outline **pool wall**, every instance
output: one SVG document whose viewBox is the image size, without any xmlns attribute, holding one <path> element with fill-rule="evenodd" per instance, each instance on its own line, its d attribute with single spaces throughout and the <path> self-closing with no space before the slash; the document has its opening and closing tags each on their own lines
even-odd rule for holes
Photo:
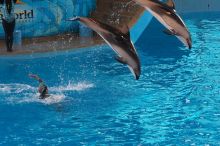
<svg viewBox="0 0 220 146">
<path fill-rule="evenodd" d="M 145 11 L 143 13 L 138 20 L 132 27 L 130 30 L 131 34 L 131 38 L 134 43 L 136 43 L 139 38 L 143 33 L 145 29 L 146 29 L 152 18 L 152 16 L 149 12 Z"/>
<path fill-rule="evenodd" d="M 218 0 L 175 0 L 176 6 L 177 11 L 181 13 L 194 12 L 207 12 L 220 11 L 220 1 Z"/>
</svg>

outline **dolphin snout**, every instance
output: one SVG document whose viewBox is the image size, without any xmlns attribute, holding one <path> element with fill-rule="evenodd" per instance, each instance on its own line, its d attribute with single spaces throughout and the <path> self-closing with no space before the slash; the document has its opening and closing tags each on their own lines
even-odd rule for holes
<svg viewBox="0 0 220 146">
<path fill-rule="evenodd" d="M 140 76 L 140 75 L 135 74 L 135 79 L 138 80 Z"/>
<path fill-rule="evenodd" d="M 189 48 L 190 50 L 192 47 L 192 42 L 191 38 L 189 38 L 186 40 Z"/>
<path fill-rule="evenodd" d="M 140 77 L 140 73 L 141 75 L 140 70 L 141 69 L 134 69 L 134 75 L 136 80 L 138 80 Z"/>
</svg>

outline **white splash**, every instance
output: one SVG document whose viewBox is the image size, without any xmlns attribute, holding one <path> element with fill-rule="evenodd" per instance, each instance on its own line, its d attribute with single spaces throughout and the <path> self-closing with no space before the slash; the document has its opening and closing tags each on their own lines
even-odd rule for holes
<svg viewBox="0 0 220 146">
<path fill-rule="evenodd" d="M 35 102 L 42 103 L 48 105 L 62 102 L 65 98 L 65 95 L 61 94 L 51 94 L 48 98 L 41 100 L 43 99 L 39 99 L 39 95 L 38 93 L 36 94 L 29 94 L 24 97 L 20 98 L 16 97 L 11 97 L 7 98 L 7 103 L 10 104 L 15 104 L 30 103 L 37 103 Z"/>
<path fill-rule="evenodd" d="M 10 84 L 0 84 L 0 94 L 7 94 L 7 98 L 5 95 L 6 98 L 4 98 L 8 104 L 12 104 L 31 103 L 37 103 L 35 102 L 42 103 L 47 105 L 49 104 L 53 104 L 58 103 L 63 101 L 66 97 L 63 92 L 66 91 L 81 91 L 94 87 L 94 84 L 83 81 L 84 82 L 79 82 L 75 84 L 74 84 L 70 82 L 65 86 L 53 87 L 49 87 L 50 98 L 49 96 L 48 98 L 41 100 L 43 99 L 39 99 L 39 93 L 37 93 L 37 87 L 33 87 L 29 85 L 23 84 L 14 83 Z"/>
<path fill-rule="evenodd" d="M 94 86 L 94 84 L 85 82 L 81 82 L 74 84 L 70 82 L 69 83 L 69 84 L 65 86 L 53 87 L 50 88 L 51 91 L 61 91 L 59 92 L 66 91 L 82 91 L 87 89 L 95 87 Z"/>
<path fill-rule="evenodd" d="M 33 87 L 29 85 L 25 84 L 22 84 L 15 83 L 11 84 L 0 84 L 0 93 L 22 93 L 24 91 L 32 91 L 36 89 L 36 88 Z"/>
</svg>

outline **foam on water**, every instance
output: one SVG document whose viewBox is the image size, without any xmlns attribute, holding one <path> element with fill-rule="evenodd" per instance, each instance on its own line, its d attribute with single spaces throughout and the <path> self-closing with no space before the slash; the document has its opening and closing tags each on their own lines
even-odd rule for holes
<svg viewBox="0 0 220 146">
<path fill-rule="evenodd" d="M 79 82 L 75 84 L 74 84 L 70 82 L 69 81 L 68 85 L 63 86 L 55 87 L 50 88 L 51 91 L 61 91 L 59 92 L 66 91 L 82 91 L 87 89 L 90 88 L 94 87 L 94 84 L 90 83 L 88 83 L 85 81 L 81 82 Z"/>
<path fill-rule="evenodd" d="M 9 94 L 9 97 L 6 97 L 4 100 L 9 104 L 13 104 L 30 103 L 34 103 L 34 102 L 46 104 L 52 104 L 62 102 L 66 97 L 66 95 L 62 92 L 67 91 L 81 91 L 94 87 L 94 84 L 83 81 L 84 82 L 79 82 L 75 84 L 72 84 L 70 81 L 67 85 L 55 87 L 49 87 L 50 97 L 47 98 L 43 100 L 41 99 L 39 99 L 39 93 L 37 93 L 37 87 L 35 87 L 25 84 L 11 83 L 13 84 L 0 84 L 0 94 Z"/>
<path fill-rule="evenodd" d="M 13 83 L 11 84 L 0 84 L 0 93 L 8 93 L 6 94 L 13 93 L 22 93 L 24 91 L 34 91 L 36 88 L 26 84 Z"/>
<path fill-rule="evenodd" d="M 63 101 L 64 100 L 66 96 L 63 94 L 51 94 L 50 97 L 47 98 L 42 100 L 43 99 L 39 99 L 39 95 L 38 93 L 36 94 L 29 94 L 25 96 L 20 98 L 12 96 L 12 97 L 7 98 L 7 103 L 10 104 L 16 104 L 31 103 L 42 103 L 47 105 L 52 104 L 58 103 Z"/>
</svg>

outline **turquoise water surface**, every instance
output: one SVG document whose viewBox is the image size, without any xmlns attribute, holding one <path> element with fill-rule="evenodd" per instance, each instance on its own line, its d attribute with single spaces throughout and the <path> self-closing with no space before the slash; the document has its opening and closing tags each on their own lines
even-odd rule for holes
<svg viewBox="0 0 220 146">
<path fill-rule="evenodd" d="M 220 145 L 220 43 L 220 17 L 214 13 L 206 14 L 190 14 L 183 17 L 192 34 L 193 44 L 192 50 L 189 50 L 185 47 L 174 37 L 163 34 L 161 25 L 154 19 L 144 34 L 135 45 L 141 60 L 142 68 L 142 75 L 138 81 L 134 80 L 132 75 L 127 67 L 120 64 L 114 60 L 114 52 L 106 45 L 93 47 L 92 49 L 86 49 L 74 51 L 42 55 L 42 54 L 28 56 L 10 57 L 0 57 L 0 64 L 0 145 L 121 145 L 216 145 Z M 45 100 L 38 99 L 37 89 L 38 83 L 27 76 L 30 73 L 35 73 L 41 76 L 49 86 L 49 90 L 52 96 Z"/>
</svg>

